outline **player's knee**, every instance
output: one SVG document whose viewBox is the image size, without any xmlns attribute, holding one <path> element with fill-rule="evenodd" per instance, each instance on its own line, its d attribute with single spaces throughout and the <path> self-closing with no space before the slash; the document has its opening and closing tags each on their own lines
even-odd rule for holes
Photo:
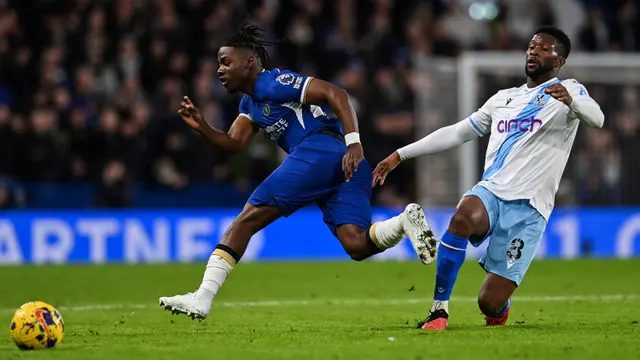
<svg viewBox="0 0 640 360">
<path fill-rule="evenodd" d="M 370 256 L 365 251 L 365 250 L 358 246 L 349 246 L 351 247 L 346 247 L 344 248 L 347 253 L 353 261 L 360 261 L 364 260 Z"/>
<path fill-rule="evenodd" d="M 354 231 L 344 231 L 339 234 L 339 238 L 345 251 L 350 257 L 353 261 L 360 261 L 364 260 L 370 256 L 371 254 L 368 248 L 363 234 L 359 234 Z"/>
<path fill-rule="evenodd" d="M 469 238 L 473 233 L 474 228 L 473 219 L 467 214 L 463 212 L 456 211 L 452 217 L 450 221 L 448 230 L 453 234 L 465 238 Z"/>
<path fill-rule="evenodd" d="M 462 201 L 460 205 L 456 210 L 450 221 L 448 230 L 452 233 L 463 238 L 468 238 L 474 235 L 481 235 L 488 231 L 488 218 L 484 209 L 484 206 L 480 199 L 473 197 L 469 197 Z"/>
<path fill-rule="evenodd" d="M 349 255 L 352 260 L 357 262 L 362 261 L 368 258 L 369 256 L 369 255 L 362 252 L 350 252 Z"/>
<path fill-rule="evenodd" d="M 361 244 L 354 240 L 348 241 L 343 241 L 343 246 L 346 252 L 352 260 L 356 261 L 360 261 L 364 260 L 369 257 L 368 251 L 365 246 Z"/>
<path fill-rule="evenodd" d="M 494 317 L 502 311 L 507 303 L 508 299 L 502 299 L 496 296 L 491 295 L 487 292 L 482 291 L 478 297 L 478 305 L 480 309 L 483 314 L 490 317 Z"/>
</svg>

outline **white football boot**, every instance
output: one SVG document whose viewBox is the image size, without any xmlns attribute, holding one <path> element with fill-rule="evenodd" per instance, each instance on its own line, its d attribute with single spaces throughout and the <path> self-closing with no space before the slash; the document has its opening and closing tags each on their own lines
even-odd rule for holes
<svg viewBox="0 0 640 360">
<path fill-rule="evenodd" d="M 184 314 L 193 319 L 204 320 L 209 314 L 211 306 L 210 302 L 198 298 L 196 293 L 190 293 L 168 297 L 159 297 L 159 305 L 173 314 Z"/>
<path fill-rule="evenodd" d="M 437 245 L 437 241 L 431 228 L 427 223 L 422 207 L 416 203 L 412 203 L 407 205 L 402 215 L 402 223 L 405 233 L 410 240 L 413 247 L 423 264 L 431 264 L 436 257 Z"/>
</svg>

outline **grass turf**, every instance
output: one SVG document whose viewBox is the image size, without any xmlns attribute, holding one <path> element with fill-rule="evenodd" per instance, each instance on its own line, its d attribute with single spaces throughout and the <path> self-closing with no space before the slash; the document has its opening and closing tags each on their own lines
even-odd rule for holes
<svg viewBox="0 0 640 360">
<path fill-rule="evenodd" d="M 533 264 L 515 298 L 508 326 L 500 328 L 486 328 L 474 300 L 485 273 L 473 262 L 464 265 L 451 304 L 450 330 L 432 334 L 415 329 L 415 323 L 429 313 L 435 267 L 412 263 L 383 262 L 343 263 L 243 263 L 236 268 L 216 299 L 210 317 L 202 323 L 180 316 L 173 316 L 157 306 L 157 297 L 194 290 L 200 282 L 204 265 L 193 265 L 0 267 L 0 314 L 8 329 L 12 313 L 23 302 L 41 300 L 57 305 L 65 320 L 65 337 L 58 349 L 24 352 L 17 349 L 8 337 L 0 341 L 0 359 L 157 359 L 195 358 L 218 359 L 471 359 L 598 359 L 619 357 L 636 358 L 640 355 L 640 261 L 581 260 L 577 261 L 538 261 Z"/>
</svg>

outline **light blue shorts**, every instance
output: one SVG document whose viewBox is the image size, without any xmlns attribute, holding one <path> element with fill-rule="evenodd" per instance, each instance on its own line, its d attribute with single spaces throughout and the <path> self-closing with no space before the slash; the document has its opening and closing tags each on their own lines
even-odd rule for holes
<svg viewBox="0 0 640 360">
<path fill-rule="evenodd" d="M 519 285 L 533 260 L 536 250 L 545 230 L 547 222 L 543 216 L 526 200 L 505 201 L 500 199 L 487 189 L 477 185 L 463 196 L 477 196 L 482 200 L 489 216 L 490 226 L 488 233 L 483 238 L 470 238 L 472 246 L 477 247 L 490 237 L 488 247 L 479 260 L 480 265 L 488 272 L 493 273 L 510 280 Z"/>
</svg>

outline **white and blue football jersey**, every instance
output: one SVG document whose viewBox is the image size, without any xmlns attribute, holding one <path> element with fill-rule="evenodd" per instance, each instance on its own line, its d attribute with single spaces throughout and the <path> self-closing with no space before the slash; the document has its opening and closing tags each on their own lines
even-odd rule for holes
<svg viewBox="0 0 640 360">
<path fill-rule="evenodd" d="M 575 138 L 580 121 L 568 106 L 545 93 L 545 89 L 552 84 L 560 83 L 565 86 L 574 100 L 592 100 L 583 85 L 573 79 L 561 80 L 554 78 L 534 88 L 529 88 L 525 85 L 515 88 L 500 90 L 493 96 L 477 111 L 467 118 L 480 137 L 490 133 L 483 175 L 479 185 L 484 186 L 501 199 L 506 200 L 528 199 L 533 207 L 537 209 L 547 220 L 554 206 L 555 196 Z"/>
</svg>

